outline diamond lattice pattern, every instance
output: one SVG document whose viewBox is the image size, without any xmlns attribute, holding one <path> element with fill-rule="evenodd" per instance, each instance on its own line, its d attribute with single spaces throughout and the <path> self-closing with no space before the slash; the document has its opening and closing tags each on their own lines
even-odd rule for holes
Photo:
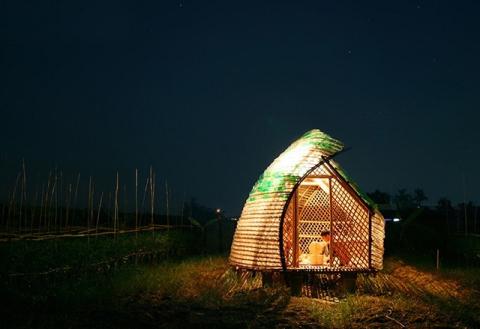
<svg viewBox="0 0 480 329">
<path fill-rule="evenodd" d="M 283 229 L 284 253 L 287 267 L 297 267 L 299 254 L 308 253 L 310 244 L 314 241 L 321 241 L 321 231 L 330 230 L 332 239 L 330 245 L 333 256 L 330 263 L 330 267 L 355 268 L 368 268 L 369 264 L 368 252 L 369 234 L 369 216 L 368 209 L 354 196 L 352 191 L 323 165 L 310 174 L 298 188 L 288 207 L 284 218 Z M 319 183 L 307 183 L 309 178 L 311 182 Z"/>
<path fill-rule="evenodd" d="M 332 237 L 331 246 L 339 262 L 339 265 L 344 266 L 360 268 L 368 268 L 369 264 L 369 214 L 367 208 L 355 198 L 352 195 L 337 179 L 332 179 L 332 229 L 331 227 Z"/>
</svg>

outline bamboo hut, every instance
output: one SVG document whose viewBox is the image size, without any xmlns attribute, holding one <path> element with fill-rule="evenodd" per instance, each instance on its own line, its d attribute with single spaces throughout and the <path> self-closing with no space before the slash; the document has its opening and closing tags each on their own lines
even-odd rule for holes
<svg viewBox="0 0 480 329">
<path fill-rule="evenodd" d="M 317 129 L 306 133 L 292 144 L 265 170 L 251 190 L 238 222 L 233 241 L 229 261 L 236 269 L 265 272 L 342 273 L 374 272 L 382 269 L 383 261 L 384 219 L 374 203 L 362 192 L 333 158 L 344 147 L 342 143 Z M 324 241 L 323 234 L 329 234 L 329 244 Z M 327 244 L 328 255 L 324 252 Z"/>
</svg>

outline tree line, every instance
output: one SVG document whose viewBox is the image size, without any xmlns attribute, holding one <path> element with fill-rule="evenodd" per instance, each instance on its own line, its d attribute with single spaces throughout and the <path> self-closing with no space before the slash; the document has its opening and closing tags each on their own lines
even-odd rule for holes
<svg viewBox="0 0 480 329">
<path fill-rule="evenodd" d="M 405 253 L 412 255 L 427 255 L 433 258 L 436 253 L 440 253 L 444 262 L 465 265 L 480 265 L 480 231 L 479 206 L 470 201 L 455 204 L 446 197 L 442 197 L 434 204 L 426 205 L 428 198 L 423 189 L 417 188 L 410 192 L 406 189 L 399 189 L 394 195 L 378 190 L 367 194 L 378 206 L 384 217 L 390 219 L 399 218 L 395 221 L 386 222 L 386 231 L 385 248 L 386 254 Z"/>
</svg>

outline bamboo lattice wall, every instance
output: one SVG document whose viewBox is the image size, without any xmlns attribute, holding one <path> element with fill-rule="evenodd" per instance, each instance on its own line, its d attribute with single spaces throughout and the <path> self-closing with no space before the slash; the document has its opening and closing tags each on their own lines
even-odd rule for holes
<svg viewBox="0 0 480 329">
<path fill-rule="evenodd" d="M 237 226 L 231 251 L 230 263 L 241 268 L 264 270 L 281 270 L 285 265 L 287 269 L 350 270 L 382 269 L 384 227 L 383 218 L 370 201 L 348 178 L 344 171 L 332 160 L 321 164 L 324 158 L 334 155 L 344 147 L 340 142 L 317 130 L 311 130 L 295 142 L 270 165 L 254 186 L 246 202 Z M 317 268 L 299 263 L 300 255 L 307 253 L 311 242 L 321 241 L 320 232 L 330 229 L 332 238 L 331 247 L 334 254 L 328 267 Z M 309 179 L 315 179 L 320 184 L 308 184 Z"/>
</svg>

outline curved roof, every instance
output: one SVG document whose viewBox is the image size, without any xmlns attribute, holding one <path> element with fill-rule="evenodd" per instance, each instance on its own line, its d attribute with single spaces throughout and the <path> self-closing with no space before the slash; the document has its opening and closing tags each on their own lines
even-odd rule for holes
<svg viewBox="0 0 480 329">
<path fill-rule="evenodd" d="M 232 265 L 253 269 L 282 269 L 279 241 L 281 219 L 285 205 L 296 184 L 311 170 L 319 164 L 323 158 L 332 156 L 343 149 L 343 143 L 316 129 L 306 133 L 292 144 L 278 157 L 271 164 L 260 177 L 252 189 L 246 202 L 239 220 L 232 245 L 230 260 Z M 338 171 L 346 181 L 349 181 L 344 171 Z M 338 165 L 334 164 L 337 170 Z"/>
</svg>

